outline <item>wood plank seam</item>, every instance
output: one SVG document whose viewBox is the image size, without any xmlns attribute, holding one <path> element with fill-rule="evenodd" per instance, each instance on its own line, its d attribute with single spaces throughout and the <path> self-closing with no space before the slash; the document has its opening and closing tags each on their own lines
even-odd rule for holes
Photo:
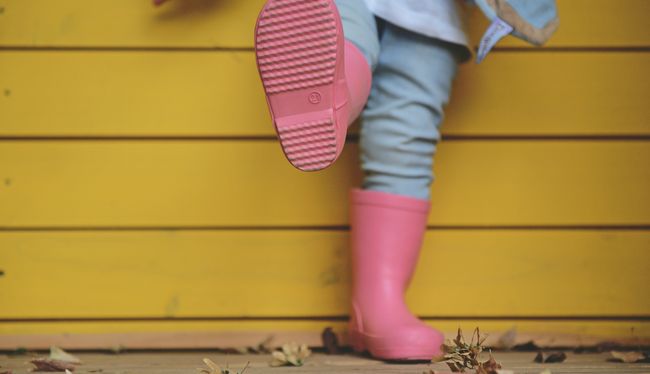
<svg viewBox="0 0 650 374">
<path fill-rule="evenodd" d="M 276 142 L 277 138 L 271 135 L 251 135 L 247 136 L 211 135 L 141 135 L 137 136 L 129 135 L 107 135 L 103 136 L 85 135 L 4 135 L 0 132 L 0 142 L 5 141 L 10 142 L 15 141 L 36 142 L 59 141 L 86 141 L 90 142 L 113 141 L 138 141 L 142 142 L 153 141 L 226 141 L 230 142 L 247 141 L 265 141 Z M 650 134 L 549 134 L 527 135 L 505 134 L 501 135 L 479 134 L 456 134 L 442 135 L 441 140 L 446 142 L 465 141 L 650 141 Z M 357 144 L 359 140 L 359 134 L 349 134 L 345 144 Z"/>
<path fill-rule="evenodd" d="M 0 45 L 0 51 L 33 51 L 80 52 L 78 51 L 89 52 L 254 52 L 254 48 L 248 47 L 182 47 L 178 46 L 174 47 L 120 46 L 100 47 L 102 46 L 54 46 Z M 590 52 L 615 52 L 619 53 L 632 52 L 650 52 L 650 46 L 604 46 L 600 47 L 586 46 L 559 46 L 551 47 L 547 46 L 534 48 L 522 46 L 523 47 L 494 47 L 490 53 L 510 52 L 535 53 Z M 475 45 L 473 48 L 476 53 L 478 47 Z"/>
</svg>

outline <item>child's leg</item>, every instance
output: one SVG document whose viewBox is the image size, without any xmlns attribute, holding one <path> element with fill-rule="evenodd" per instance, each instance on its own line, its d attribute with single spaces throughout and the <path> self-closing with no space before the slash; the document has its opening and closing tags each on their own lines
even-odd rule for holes
<svg viewBox="0 0 650 374">
<path fill-rule="evenodd" d="M 255 45 L 258 68 L 275 128 L 285 155 L 293 166 L 304 171 L 315 171 L 328 167 L 339 157 L 344 145 L 349 124 L 358 116 L 365 105 L 371 87 L 371 71 L 365 58 L 355 45 L 345 40 L 341 18 L 334 0 L 297 1 L 293 0 L 268 0 L 258 18 L 255 35 Z M 362 24 L 354 21 L 360 7 L 345 3 L 352 12 L 346 16 L 349 25 Z M 376 35 L 363 35 L 361 31 L 356 41 L 363 46 L 362 39 L 376 39 Z"/>
<path fill-rule="evenodd" d="M 397 194 L 428 200 L 433 177 L 432 166 L 437 144 L 440 138 L 439 128 L 443 117 L 443 107 L 448 102 L 453 79 L 456 73 L 461 51 L 460 47 L 420 35 L 387 23 L 381 42 L 381 55 L 373 77 L 373 88 L 363 118 L 360 143 L 362 168 L 365 174 L 363 189 Z"/>
<path fill-rule="evenodd" d="M 361 139 L 362 167 L 365 173 L 364 189 L 351 192 L 352 302 L 350 328 L 350 340 L 355 350 L 369 350 L 372 355 L 379 358 L 401 360 L 427 360 L 441 354 L 442 333 L 426 325 L 410 312 L 404 301 L 404 295 L 416 266 L 427 223 L 429 207 L 429 187 L 432 180 L 432 159 L 438 140 L 443 107 L 447 101 L 460 53 L 447 44 L 398 28 L 386 22 L 380 42 L 381 51 L 375 72 L 371 96 L 363 116 Z"/>
<path fill-rule="evenodd" d="M 339 10 L 344 30 L 345 39 L 353 44 L 362 53 L 371 69 L 374 70 L 378 61 L 380 49 L 376 18 L 368 8 L 364 1 L 356 0 L 336 0 L 335 2 Z"/>
</svg>

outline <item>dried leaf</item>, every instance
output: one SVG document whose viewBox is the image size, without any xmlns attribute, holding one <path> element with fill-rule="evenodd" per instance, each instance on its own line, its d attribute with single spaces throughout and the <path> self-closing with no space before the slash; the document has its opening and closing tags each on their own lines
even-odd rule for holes
<svg viewBox="0 0 650 374">
<path fill-rule="evenodd" d="M 337 335 L 333 331 L 331 327 L 326 327 L 323 331 L 321 335 L 323 346 L 325 347 L 327 354 L 339 354 L 339 347 Z"/>
<path fill-rule="evenodd" d="M 275 336 L 271 335 L 270 335 L 261 342 L 259 343 L 254 347 L 249 347 L 249 350 L 253 351 L 253 353 L 263 354 L 267 354 L 272 352 L 271 343 Z"/>
<path fill-rule="evenodd" d="M 270 366 L 285 366 L 289 365 L 296 366 L 303 366 L 305 358 L 310 357 L 311 351 L 306 344 L 302 344 L 298 345 L 296 342 L 287 343 L 282 346 L 281 351 L 276 351 L 272 352 L 273 359 Z"/>
<path fill-rule="evenodd" d="M 222 370 L 218 365 L 208 358 L 204 358 L 203 360 L 204 364 L 208 367 L 208 370 L 203 369 L 203 371 L 209 374 L 218 373 L 216 374 L 221 374 Z"/>
<path fill-rule="evenodd" d="M 485 374 L 497 374 L 498 370 L 502 368 L 502 366 L 498 363 L 496 361 L 491 353 L 489 355 L 489 359 L 481 364 L 478 368 L 482 369 Z"/>
<path fill-rule="evenodd" d="M 545 354 L 541 351 L 539 352 L 538 352 L 534 359 L 534 362 L 539 363 L 560 363 L 565 361 L 567 357 L 567 355 L 563 352 L 553 352 L 546 354 Z"/>
<path fill-rule="evenodd" d="M 598 343 L 596 346 L 597 352 L 607 352 L 620 349 L 624 347 L 619 343 L 611 341 L 605 341 Z"/>
<path fill-rule="evenodd" d="M 512 327 L 511 329 L 507 331 L 498 338 L 497 343 L 497 347 L 500 348 L 508 350 L 509 350 L 516 345 L 517 332 L 516 327 Z"/>
<path fill-rule="evenodd" d="M 460 328 L 456 337 L 452 342 L 448 341 L 442 348 L 445 353 L 444 358 L 445 362 L 453 372 L 465 372 L 465 370 L 473 370 L 478 374 L 495 374 L 501 369 L 501 365 L 495 360 L 491 353 L 487 361 L 481 363 L 480 356 L 484 349 L 483 344 L 486 340 L 486 336 L 481 334 L 479 327 L 474 330 L 469 344 L 467 344 Z"/>
<path fill-rule="evenodd" d="M 648 359 L 648 358 L 644 353 L 635 351 L 631 352 L 610 351 L 612 357 L 611 360 L 612 361 L 627 363 L 633 363 L 642 362 Z"/>
<path fill-rule="evenodd" d="M 117 345 L 110 348 L 110 352 L 114 354 L 120 354 L 124 351 L 124 347 L 120 345 Z"/>
<path fill-rule="evenodd" d="M 34 371 L 55 372 L 64 372 L 67 370 L 74 371 L 75 367 L 74 364 L 68 362 L 47 358 L 38 358 L 30 361 L 35 367 Z"/>
<path fill-rule="evenodd" d="M 537 351 L 541 348 L 532 341 L 528 342 L 514 345 L 512 348 L 513 351 L 528 352 L 532 352 Z"/>
<path fill-rule="evenodd" d="M 461 328 L 459 327 L 458 329 L 457 336 L 454 340 L 454 342 L 456 345 L 456 346 L 460 348 L 464 346 L 465 345 L 464 338 Z"/>
<path fill-rule="evenodd" d="M 544 360 L 544 363 L 560 363 L 565 361 L 567 357 L 567 355 L 563 352 L 552 352 L 554 353 L 550 353 Z"/>
<path fill-rule="evenodd" d="M 270 344 L 274 337 L 270 335 L 262 341 L 254 346 L 238 347 L 229 348 L 221 349 L 220 352 L 231 354 L 268 354 L 272 352 L 272 348 L 271 348 Z"/>
<path fill-rule="evenodd" d="M 249 363 L 246 364 L 244 368 L 240 371 L 232 371 L 226 365 L 226 368 L 222 368 L 217 364 L 208 358 L 204 358 L 203 361 L 207 368 L 201 368 L 197 369 L 200 373 L 205 374 L 242 374 L 249 368 Z"/>
<path fill-rule="evenodd" d="M 457 364 L 453 362 L 446 362 L 446 363 L 452 372 L 461 372 L 463 371 L 460 366 L 457 366 Z"/>
<path fill-rule="evenodd" d="M 55 346 L 51 346 L 50 349 L 50 354 L 49 358 L 56 360 L 67 362 L 74 364 L 81 364 L 81 360 L 75 356 L 67 352 L 60 348 Z"/>
</svg>

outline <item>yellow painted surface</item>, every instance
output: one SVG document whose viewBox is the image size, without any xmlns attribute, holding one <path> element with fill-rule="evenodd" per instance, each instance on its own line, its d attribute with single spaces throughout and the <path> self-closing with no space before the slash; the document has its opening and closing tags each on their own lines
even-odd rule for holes
<svg viewBox="0 0 650 374">
<path fill-rule="evenodd" d="M 139 135 L 168 136 L 254 136 L 274 134 L 251 52 L 218 52 L 204 53 L 182 52 L 30 52 L 0 51 L 0 87 L 9 90 L 9 94 L 0 92 L 0 135 L 91 136 Z M 647 108 L 650 87 L 645 76 L 650 60 L 650 54 L 642 52 L 614 53 L 550 53 L 499 52 L 492 55 L 480 66 L 470 62 L 461 68 L 443 128 L 443 135 L 565 135 L 569 134 L 588 135 L 650 134 L 650 112 Z"/>
<path fill-rule="evenodd" d="M 313 345 L 321 345 L 320 335 L 324 328 L 331 327 L 338 333 L 342 343 L 346 342 L 346 322 L 325 319 L 308 321 L 288 320 L 258 321 L 254 320 L 228 321 L 129 321 L 73 322 L 0 322 L 0 349 L 12 349 L 29 346 L 46 349 L 52 344 L 68 348 L 85 348 L 92 347 L 100 349 L 158 347 L 178 347 L 189 348 L 240 347 L 257 344 L 268 337 L 273 336 L 272 344 L 277 345 L 287 341 L 298 341 Z M 589 345 L 615 338 L 632 344 L 649 342 L 650 323 L 643 321 L 603 321 L 501 320 L 497 321 L 461 319 L 425 319 L 426 323 L 443 331 L 450 338 L 455 336 L 456 329 L 460 327 L 468 334 L 478 325 L 488 337 L 487 344 L 495 344 L 504 331 L 515 328 L 517 332 L 517 342 L 524 343 L 533 339 L 540 344 L 560 346 Z"/>
<path fill-rule="evenodd" d="M 321 173 L 299 173 L 290 167 L 276 143 L 254 66 L 251 29 L 263 0 L 174 0 L 158 10 L 147 0 L 112 0 L 101 4 L 80 0 L 0 0 L 0 275 L 0 349 L 47 346 L 47 342 L 90 349 L 130 343 L 138 347 L 224 347 L 234 338 L 257 339 L 268 331 L 318 344 L 320 331 L 327 325 L 343 332 L 348 308 L 347 192 L 360 183 L 356 144 L 350 144 L 335 166 Z M 546 50 L 495 51 L 481 66 L 462 66 L 442 133 L 467 139 L 442 142 L 435 162 L 437 179 L 432 190 L 433 207 L 422 257 L 406 300 L 427 322 L 451 333 L 459 324 L 468 331 L 478 324 L 493 337 L 514 326 L 526 337 L 557 345 L 606 340 L 647 341 L 650 337 L 650 300 L 647 296 L 650 272 L 650 115 L 648 78 L 650 30 L 647 26 L 650 0 L 559 0 L 561 27 Z M 470 24 L 474 44 L 487 25 L 477 13 Z M 11 136 L 80 137 L 75 140 L 8 140 Z M 500 46 L 522 48 L 523 43 L 507 38 Z M 332 230 L 315 230 L 315 226 L 338 226 Z M 497 135 L 514 139 L 471 138 Z M 101 138 L 130 136 L 129 141 Z M 137 137 L 168 137 L 162 141 Z"/>
<path fill-rule="evenodd" d="M 277 226 L 342 225 L 347 223 L 347 198 L 349 189 L 359 183 L 355 145 L 347 147 L 344 156 L 334 167 L 319 173 L 299 173 L 287 163 L 278 144 L 270 141 L 10 141 L 0 142 L 0 169 L 3 181 L 0 197 L 0 226 L 12 228 L 26 227 L 141 226 Z M 642 225 L 650 223 L 650 167 L 650 141 L 451 141 L 442 143 L 434 168 L 438 178 L 432 189 L 433 207 L 429 223 L 435 225 Z"/>
<path fill-rule="evenodd" d="M 267 317 L 340 316 L 348 314 L 349 270 L 348 233 L 341 231 L 250 231 L 175 231 L 86 233 L 82 232 L 41 233 L 37 232 L 0 233 L 0 258 L 5 274 L 0 280 L 0 300 L 12 300 L 0 309 L 0 319 L 34 318 L 237 317 Z M 426 237 L 423 252 L 407 301 L 418 315 L 433 317 L 579 317 L 636 316 L 645 314 L 650 308 L 646 285 L 650 283 L 650 262 L 645 261 L 650 243 L 650 233 L 642 231 L 522 230 L 431 230 Z"/>
<path fill-rule="evenodd" d="M 91 334 L 99 332 L 108 333 L 124 333 L 139 332 L 146 333 L 183 331 L 188 332 L 197 332 L 268 331 L 310 331 L 319 333 L 326 327 L 330 326 L 339 331 L 346 330 L 346 322 L 325 319 L 312 321 L 280 320 L 267 321 L 257 320 L 242 320 L 235 323 L 228 321 L 150 321 L 146 322 L 138 321 L 91 321 L 71 322 L 64 324 L 55 321 L 37 322 L 32 321 L 24 322 L 0 322 L 0 340 L 2 335 L 17 334 Z M 529 321 L 505 320 L 499 321 L 463 319 L 454 320 L 436 319 L 424 319 L 428 324 L 439 328 L 449 333 L 454 332 L 459 327 L 468 332 L 478 325 L 483 326 L 485 331 L 504 331 L 516 326 L 522 332 L 542 334 L 547 331 L 551 331 L 561 334 L 580 334 L 599 335 L 603 337 L 622 336 L 629 338 L 650 336 L 650 323 L 643 321 L 555 321 L 535 320 Z"/>
<path fill-rule="evenodd" d="M 62 0 L 54 2 L 46 0 L 1 0 L 0 6 L 4 8 L 0 24 L 0 45 L 37 46 L 140 47 L 252 47 L 252 33 L 258 10 L 263 6 L 264 0 L 221 0 L 217 1 L 195 0 L 176 1 L 158 9 L 151 6 L 149 1 L 115 0 L 99 5 L 93 2 L 82 0 Z M 559 0 L 561 27 L 549 46 L 649 46 L 650 40 L 646 15 L 650 13 L 650 4 L 645 0 Z M 481 13 L 476 9 L 471 12 L 472 39 L 475 43 L 488 26 Z M 509 37 L 503 44 L 507 46 L 521 46 L 525 45 Z"/>
</svg>

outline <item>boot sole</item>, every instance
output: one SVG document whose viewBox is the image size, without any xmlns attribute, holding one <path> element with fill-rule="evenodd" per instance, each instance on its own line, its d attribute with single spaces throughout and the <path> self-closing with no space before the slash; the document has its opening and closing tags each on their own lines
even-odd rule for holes
<svg viewBox="0 0 650 374">
<path fill-rule="evenodd" d="M 315 171 L 323 169 L 331 165 L 337 157 L 337 137 L 335 117 L 334 87 L 338 60 L 337 45 L 341 31 L 337 25 L 335 8 L 330 0 L 268 0 L 258 18 L 255 35 L 255 47 L 257 64 L 276 131 L 286 157 L 294 167 L 304 171 Z"/>
<path fill-rule="evenodd" d="M 373 338 L 357 330 L 351 329 L 349 332 L 349 337 L 350 343 L 354 351 L 358 353 L 369 352 L 372 357 L 388 361 L 431 361 L 436 357 L 436 353 L 433 349 L 429 352 L 425 352 L 421 349 L 411 349 L 403 347 L 370 347 L 365 343 L 366 339 L 372 340 Z"/>
</svg>

